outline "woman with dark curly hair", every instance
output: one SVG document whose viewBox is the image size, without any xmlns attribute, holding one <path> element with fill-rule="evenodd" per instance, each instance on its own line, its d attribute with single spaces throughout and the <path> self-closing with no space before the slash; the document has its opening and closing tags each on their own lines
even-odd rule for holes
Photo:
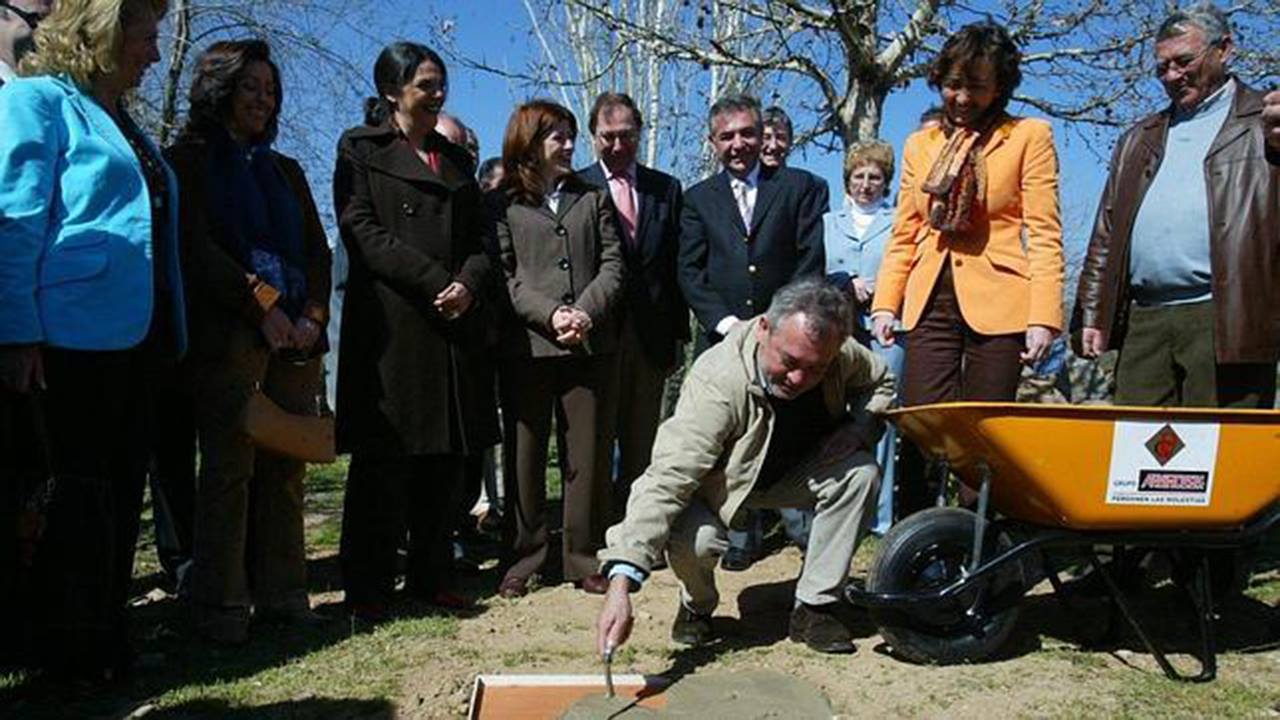
<svg viewBox="0 0 1280 720">
<path fill-rule="evenodd" d="M 537 100 L 522 104 L 510 117 L 503 143 L 503 180 L 493 197 L 498 249 L 514 316 L 503 330 L 501 379 L 506 459 L 504 463 L 513 557 L 499 589 L 502 597 L 524 596 L 533 577 L 541 572 L 548 556 L 545 469 L 553 411 L 560 440 L 564 504 L 563 576 L 591 593 L 604 593 L 608 583 L 597 571 L 596 551 L 602 546 L 608 507 L 618 329 L 611 316 L 622 292 L 623 270 L 620 237 L 609 192 L 591 188 L 571 172 L 577 128 L 573 113 L 551 101 Z"/>
<path fill-rule="evenodd" d="M 241 419 L 246 402 L 257 389 L 289 413 L 313 412 L 321 388 L 320 357 L 324 352 L 332 256 L 302 168 L 296 161 L 273 150 L 282 98 L 280 74 L 262 40 L 214 42 L 197 60 L 192 81 L 189 118 L 177 142 L 166 153 L 178 177 L 182 200 L 180 219 L 192 333 L 190 364 L 202 461 L 195 501 L 190 594 L 198 630 L 214 642 L 237 643 L 245 640 L 251 615 L 261 620 L 314 622 L 319 618 L 310 611 L 306 582 L 303 525 L 303 462 L 255 448 L 243 434 Z"/>
<path fill-rule="evenodd" d="M 892 345 L 898 320 L 909 338 L 905 359 L 903 405 L 912 405 L 961 400 L 1014 400 L 1022 363 L 1032 364 L 1043 358 L 1062 325 L 1063 258 L 1058 197 L 1058 165 L 1049 123 L 1010 115 L 1005 110 L 1021 79 L 1021 52 L 1005 29 L 990 22 L 965 26 L 947 40 L 930 69 L 929 84 L 940 92 L 944 115 L 942 126 L 915 132 L 906 141 L 893 234 L 878 274 L 872 308 L 872 332 L 882 344 Z M 928 505 L 927 492 L 908 475 L 904 480 L 904 513 Z"/>
</svg>

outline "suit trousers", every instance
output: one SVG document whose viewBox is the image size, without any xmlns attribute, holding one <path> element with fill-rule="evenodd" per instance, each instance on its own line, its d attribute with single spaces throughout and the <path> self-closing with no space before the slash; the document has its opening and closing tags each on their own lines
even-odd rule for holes
<svg viewBox="0 0 1280 720">
<path fill-rule="evenodd" d="M 1168 306 L 1131 306 L 1127 331 L 1121 348 L 1117 365 L 1115 403 L 1127 405 L 1272 409 L 1276 390 L 1276 367 L 1274 363 L 1244 363 L 1218 364 L 1215 352 L 1215 310 L 1213 300 L 1203 302 Z"/>
<path fill-rule="evenodd" d="M 644 351 L 641 340 L 632 321 L 624 321 L 617 363 L 619 376 L 617 402 L 617 442 L 619 457 L 617 477 L 612 487 L 612 508 L 609 524 L 617 524 L 624 517 L 632 483 L 645 471 L 650 463 L 653 445 L 660 420 L 661 408 L 667 378 L 672 368 L 657 367 Z"/>
<path fill-rule="evenodd" d="M 613 355 L 508 359 L 502 373 L 507 532 L 512 559 L 505 576 L 525 579 L 542 570 L 548 555 L 549 531 L 546 513 L 546 463 L 553 411 L 555 416 L 563 493 L 563 572 L 565 580 L 578 581 L 599 571 L 595 553 L 602 546 L 609 513 L 609 481 L 616 412 L 617 357 Z"/>
<path fill-rule="evenodd" d="M 448 585 L 452 566 L 451 534 L 456 524 L 457 510 L 464 494 L 464 455 L 446 454 L 407 456 L 378 456 L 356 452 L 351 459 L 344 502 L 340 557 L 346 600 L 350 604 L 385 604 L 394 590 L 397 571 L 397 555 L 407 533 L 409 538 L 406 586 L 410 593 L 425 596 Z"/>
<path fill-rule="evenodd" d="M 918 324 L 907 333 L 908 342 L 904 363 L 902 393 L 904 407 L 954 401 L 1015 401 L 1021 371 L 1020 355 L 1025 346 L 1025 334 L 984 335 L 970 328 L 962 316 L 949 266 L 944 266 Z M 926 462 L 914 444 L 904 441 L 901 446 L 899 466 L 900 518 L 931 506 L 937 493 L 934 483 L 926 480 Z"/>
<path fill-rule="evenodd" d="M 117 665 L 128 657 L 127 601 L 129 593 L 143 497 L 149 432 L 148 359 L 144 349 L 98 352 L 44 348 L 42 352 L 47 387 L 43 399 L 54 485 L 47 511 L 47 525 L 35 555 L 36 615 L 36 646 L 48 666 L 93 669 Z"/>
<path fill-rule="evenodd" d="M 853 556 L 873 517 L 879 490 L 880 474 L 872 454 L 864 449 L 843 457 L 824 457 L 817 452 L 770 488 L 752 492 L 745 501 L 744 508 L 798 508 L 814 510 L 809 547 L 795 593 L 796 600 L 811 605 L 825 605 L 840 601 Z M 677 518 L 672 528 L 667 548 L 667 561 L 680 583 L 680 600 L 685 607 L 699 614 L 711 614 L 718 605 L 719 597 L 714 578 L 714 571 L 718 558 L 728 549 L 728 530 L 713 510 L 695 494 L 690 505 Z M 834 433 L 855 432 L 854 426 L 845 424 Z"/>
<path fill-rule="evenodd" d="M 293 613 L 309 609 L 304 541 L 304 462 L 258 450 L 243 432 L 241 414 L 256 385 L 286 412 L 313 413 L 320 386 L 320 359 L 314 358 L 298 365 L 281 359 L 261 343 L 258 330 L 245 325 L 227 336 L 226 354 L 220 359 L 196 359 L 193 370 L 201 463 L 194 506 L 194 526 L 192 546 L 191 595 L 198 622 L 202 616 L 222 615 L 229 621 L 248 622 L 250 607 L 274 612 Z"/>
</svg>

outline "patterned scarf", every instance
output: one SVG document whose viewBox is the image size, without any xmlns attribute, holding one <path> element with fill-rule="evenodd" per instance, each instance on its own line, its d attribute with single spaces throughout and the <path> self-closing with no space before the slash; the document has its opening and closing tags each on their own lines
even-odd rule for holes
<svg viewBox="0 0 1280 720">
<path fill-rule="evenodd" d="M 986 168 L 983 152 L 993 128 L 1000 124 L 1006 116 L 1003 112 L 999 112 L 975 127 L 958 127 L 945 120 L 943 126 L 947 141 L 925 179 L 922 189 L 931 196 L 929 220 L 932 227 L 942 232 L 963 233 L 971 229 L 971 219 L 975 206 L 984 201 L 986 188 Z"/>
</svg>

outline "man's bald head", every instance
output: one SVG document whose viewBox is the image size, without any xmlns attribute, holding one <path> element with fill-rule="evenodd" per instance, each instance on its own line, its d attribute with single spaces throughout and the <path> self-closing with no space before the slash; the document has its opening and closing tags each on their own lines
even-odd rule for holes
<svg viewBox="0 0 1280 720">
<path fill-rule="evenodd" d="M 442 135 L 450 142 L 461 147 L 466 147 L 467 141 L 467 127 L 457 118 L 444 112 L 440 112 L 438 116 L 435 131 Z"/>
</svg>

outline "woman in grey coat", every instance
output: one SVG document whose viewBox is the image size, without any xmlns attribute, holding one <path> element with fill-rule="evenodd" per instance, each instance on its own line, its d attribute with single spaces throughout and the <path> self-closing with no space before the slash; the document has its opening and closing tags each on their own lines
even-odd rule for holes
<svg viewBox="0 0 1280 720">
<path fill-rule="evenodd" d="M 525 595 L 531 578 L 542 570 L 548 556 L 548 529 L 545 514 L 545 470 L 553 410 L 555 414 L 561 458 L 564 509 L 563 576 L 589 592 L 602 593 L 608 585 L 598 573 L 595 553 L 602 545 L 608 510 L 608 487 L 614 422 L 617 328 L 611 318 L 622 291 L 623 259 L 610 193 L 587 186 L 572 174 L 576 122 L 569 110 L 548 101 L 533 101 L 520 106 L 512 116 L 505 135 L 503 153 L 504 178 L 499 192 L 492 194 L 498 253 L 506 280 L 512 314 L 502 333 L 501 387 L 505 430 L 505 456 L 511 561 L 499 590 L 505 598 Z"/>
</svg>

